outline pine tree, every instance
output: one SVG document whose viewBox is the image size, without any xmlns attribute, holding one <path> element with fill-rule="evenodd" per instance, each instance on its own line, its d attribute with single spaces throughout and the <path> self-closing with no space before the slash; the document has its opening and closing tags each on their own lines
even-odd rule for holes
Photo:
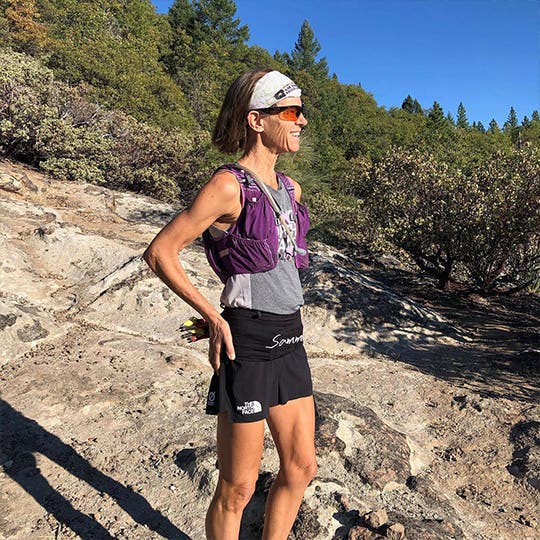
<svg viewBox="0 0 540 540">
<path fill-rule="evenodd" d="M 418 114 L 425 114 L 421 105 L 416 98 L 415 100 L 414 98 L 413 107 L 413 113 Z"/>
<path fill-rule="evenodd" d="M 185 32 L 191 29 L 194 23 L 195 14 L 192 6 L 189 0 L 175 0 L 171 6 L 167 15 L 170 23 L 174 30 L 178 30 L 183 29 Z"/>
<path fill-rule="evenodd" d="M 174 34 L 181 32 L 186 32 L 193 30 L 193 26 L 195 23 L 195 13 L 189 0 L 175 0 L 171 6 L 167 15 L 167 18 Z"/>
<path fill-rule="evenodd" d="M 455 123 L 454 118 L 451 112 L 449 111 L 446 116 L 446 119 L 450 125 L 455 126 Z"/>
<path fill-rule="evenodd" d="M 294 71 L 299 71 L 304 70 L 315 76 L 326 78 L 328 75 L 328 67 L 325 57 L 317 62 L 317 56 L 321 50 L 321 46 L 315 37 L 314 32 L 307 20 L 304 20 L 294 47 L 290 57 L 289 67 Z"/>
<path fill-rule="evenodd" d="M 291 64 L 291 59 L 290 55 L 286 52 L 282 53 L 280 51 L 276 50 L 273 56 L 273 59 L 278 62 L 282 64 L 287 66 Z"/>
<path fill-rule="evenodd" d="M 194 0 L 193 5 L 193 10 L 195 17 L 193 31 L 193 36 L 194 40 L 223 39 L 232 44 L 237 45 L 246 41 L 249 39 L 249 30 L 246 25 L 240 26 L 240 19 L 233 17 L 236 13 L 236 6 L 233 0 Z"/>
<path fill-rule="evenodd" d="M 414 101 L 411 95 L 409 93 L 402 103 L 401 108 L 403 110 L 410 113 L 414 113 Z"/>
<path fill-rule="evenodd" d="M 178 66 L 183 64 L 189 69 L 194 69 L 198 66 L 190 66 L 189 57 L 204 44 L 220 44 L 224 47 L 231 45 L 235 46 L 245 42 L 249 39 L 249 31 L 247 25 L 240 26 L 240 20 L 234 17 L 236 10 L 236 6 L 233 0 L 175 0 L 168 13 L 168 18 L 172 33 L 171 47 L 172 57 L 167 60 L 169 67 L 173 73 L 178 70 Z"/>
<path fill-rule="evenodd" d="M 510 136 L 511 139 L 514 144 L 518 144 L 520 138 L 518 122 L 517 115 L 515 109 L 511 106 L 508 117 L 503 127 L 503 131 Z"/>
<path fill-rule="evenodd" d="M 531 120 L 525 115 L 523 119 L 522 124 L 521 124 L 523 128 L 527 128 L 531 126 L 532 124 Z"/>
<path fill-rule="evenodd" d="M 456 126 L 459 128 L 465 129 L 469 128 L 469 123 L 466 115 L 466 111 L 464 106 L 462 102 L 460 102 L 457 111 L 457 117 Z"/>
<path fill-rule="evenodd" d="M 531 121 L 534 122 L 539 122 L 540 120 L 540 116 L 538 111 L 536 110 L 535 109 L 532 113 L 531 117 Z"/>
<path fill-rule="evenodd" d="M 195 21 L 195 14 L 189 0 L 175 0 L 168 12 L 167 18 L 170 28 L 170 36 L 167 53 L 162 58 L 170 75 L 174 77 L 184 66 L 187 69 L 196 69 L 190 62 L 193 52 L 193 39 L 192 34 Z"/>
<path fill-rule="evenodd" d="M 434 101 L 434 102 L 428 116 L 430 123 L 436 130 L 442 127 L 446 124 L 446 120 L 444 115 L 444 111 L 438 102 Z"/>
<path fill-rule="evenodd" d="M 517 115 L 515 109 L 511 106 L 510 111 L 507 120 L 504 125 L 504 130 L 507 131 L 511 131 L 517 128 L 518 126 L 518 122 Z"/>
<path fill-rule="evenodd" d="M 249 37 L 248 27 L 244 25 L 235 17 L 236 6 L 233 0 L 175 0 L 168 14 L 171 31 L 170 53 L 163 59 L 175 83 L 180 86 L 190 102 L 194 117 L 203 129 L 210 131 L 220 106 L 222 98 L 231 79 L 243 72 L 250 67 L 272 65 L 272 58 L 260 47 L 248 47 L 245 42 Z"/>
<path fill-rule="evenodd" d="M 486 132 L 486 130 L 484 126 L 480 120 L 476 125 L 476 128 L 479 132 L 484 133 Z"/>
<path fill-rule="evenodd" d="M 404 100 L 401 106 L 401 109 L 413 114 L 423 114 L 423 110 L 419 102 L 415 98 L 414 101 L 410 93 Z"/>
<path fill-rule="evenodd" d="M 500 133 L 500 129 L 498 124 L 495 119 L 492 119 L 489 124 L 489 128 L 488 128 L 487 132 L 493 134 Z"/>
</svg>

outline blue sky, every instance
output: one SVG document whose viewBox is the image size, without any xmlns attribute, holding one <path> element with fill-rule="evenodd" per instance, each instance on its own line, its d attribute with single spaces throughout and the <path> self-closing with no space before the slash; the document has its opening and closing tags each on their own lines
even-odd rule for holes
<svg viewBox="0 0 540 540">
<path fill-rule="evenodd" d="M 322 48 L 320 56 L 327 59 L 331 73 L 335 73 L 342 83 L 359 84 L 373 95 L 379 105 L 386 107 L 399 106 L 409 93 L 427 109 L 437 100 L 446 112 L 451 112 L 455 117 L 459 101 L 464 103 L 469 121 L 480 121 L 487 127 L 492 117 L 501 125 L 506 121 L 511 105 L 515 108 L 520 121 L 540 107 L 540 0 L 295 0 L 291 2 L 236 0 L 237 16 L 250 30 L 250 44 L 262 46 L 272 54 L 277 50 L 291 52 L 303 21 L 308 19 Z M 153 0 L 159 13 L 167 12 L 173 0 Z"/>
</svg>

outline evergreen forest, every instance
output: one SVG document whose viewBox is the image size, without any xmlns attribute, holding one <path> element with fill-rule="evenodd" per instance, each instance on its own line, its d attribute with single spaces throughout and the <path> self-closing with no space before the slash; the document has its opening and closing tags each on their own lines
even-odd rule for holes
<svg viewBox="0 0 540 540">
<path fill-rule="evenodd" d="M 439 103 L 421 103 L 412 95 L 403 96 L 401 107 L 381 108 L 366 88 L 342 83 L 329 70 L 324 51 L 308 21 L 302 23 L 293 51 L 270 51 L 248 44 L 250 29 L 237 18 L 234 0 L 175 0 L 167 14 L 158 14 L 149 0 L 0 0 L 0 156 L 39 168 L 59 179 L 89 182 L 117 189 L 126 189 L 174 202 L 180 209 L 221 163 L 234 160 L 236 156 L 223 156 L 210 146 L 210 135 L 227 87 L 241 73 L 256 66 L 277 69 L 292 77 L 302 89 L 309 122 L 298 155 L 280 157 L 279 167 L 300 182 L 312 216 L 311 238 L 339 246 L 360 261 L 387 253 L 429 275 L 442 291 L 457 282 L 471 290 L 492 294 L 540 290 L 540 115 L 536 109 L 520 120 L 511 106 L 504 126 L 492 120 L 488 126 L 469 118 L 462 102 L 456 112 L 443 110 Z"/>
</svg>

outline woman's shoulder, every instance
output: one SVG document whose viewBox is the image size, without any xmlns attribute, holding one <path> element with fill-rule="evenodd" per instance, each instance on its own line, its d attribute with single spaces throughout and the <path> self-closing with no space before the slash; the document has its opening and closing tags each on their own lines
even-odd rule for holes
<svg viewBox="0 0 540 540">
<path fill-rule="evenodd" d="M 197 195 L 191 206 L 197 208 L 201 206 L 206 207 L 223 208 L 222 214 L 228 214 L 237 212 L 237 206 L 241 204 L 242 195 L 240 186 L 234 175 L 227 171 L 218 170 L 212 176 L 206 184 L 202 188 Z"/>
<path fill-rule="evenodd" d="M 242 181 L 245 175 L 244 171 L 234 163 L 227 163 L 220 166 L 214 171 L 214 175 L 221 172 L 227 172 L 233 175 L 238 181 Z"/>
<path fill-rule="evenodd" d="M 207 185 L 208 185 L 217 190 L 222 191 L 224 196 L 231 195 L 237 195 L 240 191 L 240 186 L 238 176 L 230 169 L 226 166 L 222 166 L 215 171 L 212 176 Z"/>
</svg>

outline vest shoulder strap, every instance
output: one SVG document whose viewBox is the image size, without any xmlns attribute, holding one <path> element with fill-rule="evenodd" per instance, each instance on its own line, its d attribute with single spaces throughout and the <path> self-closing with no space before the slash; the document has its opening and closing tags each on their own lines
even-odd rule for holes
<svg viewBox="0 0 540 540">
<path fill-rule="evenodd" d="M 247 197 L 251 197 L 249 191 L 254 190 L 258 195 L 260 192 L 260 188 L 256 183 L 244 170 L 237 167 L 233 164 L 225 164 L 220 166 L 215 172 L 222 170 L 225 170 L 233 174 L 239 182 L 241 189 L 241 201 L 242 207 Z M 291 206 L 294 211 L 296 210 L 295 188 L 293 182 L 287 175 L 282 172 L 278 172 L 276 173 L 287 190 L 291 202 Z"/>
<path fill-rule="evenodd" d="M 282 172 L 278 172 L 277 174 L 288 191 L 291 202 L 291 206 L 294 211 L 296 211 L 295 188 L 291 179 L 286 175 Z"/>
<path fill-rule="evenodd" d="M 260 190 L 259 188 L 252 180 L 248 178 L 244 171 L 234 166 L 234 164 L 224 164 L 217 168 L 214 172 L 214 174 L 219 171 L 225 170 L 233 174 L 239 183 L 241 190 L 241 204 L 243 208 L 246 198 L 251 197 L 249 190 L 256 190 L 257 194 Z"/>
</svg>

